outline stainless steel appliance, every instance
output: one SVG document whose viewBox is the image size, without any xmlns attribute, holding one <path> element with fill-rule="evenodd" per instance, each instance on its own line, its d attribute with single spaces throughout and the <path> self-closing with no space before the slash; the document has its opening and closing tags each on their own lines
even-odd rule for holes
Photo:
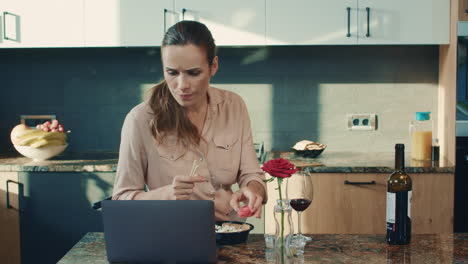
<svg viewBox="0 0 468 264">
<path fill-rule="evenodd" d="M 458 22 L 458 28 L 457 83 L 456 128 L 456 161 L 455 184 L 454 220 L 454 232 L 468 232 L 468 210 L 466 210 L 468 198 L 468 113 L 468 22 Z"/>
<path fill-rule="evenodd" d="M 468 21 L 462 21 L 458 23 L 458 34 L 457 57 L 457 108 L 456 117 L 457 121 L 460 120 L 468 120 L 468 56 Z"/>
<path fill-rule="evenodd" d="M 468 194 L 468 135 L 466 136 L 458 136 L 456 139 L 456 161 L 455 184 L 455 192 L 454 215 L 454 232 L 468 232 L 468 209 L 467 211 Z"/>
</svg>

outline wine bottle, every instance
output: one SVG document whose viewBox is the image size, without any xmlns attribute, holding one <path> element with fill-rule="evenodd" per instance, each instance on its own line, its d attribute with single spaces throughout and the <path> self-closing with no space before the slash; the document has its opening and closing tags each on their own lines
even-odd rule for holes
<svg viewBox="0 0 468 264">
<path fill-rule="evenodd" d="M 400 245 L 409 243 L 411 239 L 411 209 L 412 187 L 412 182 L 410 176 L 405 172 L 404 159 L 404 144 L 395 144 L 395 170 L 389 177 L 387 181 L 387 194 L 386 217 L 387 233 L 386 237 L 389 244 L 393 244 Z"/>
</svg>

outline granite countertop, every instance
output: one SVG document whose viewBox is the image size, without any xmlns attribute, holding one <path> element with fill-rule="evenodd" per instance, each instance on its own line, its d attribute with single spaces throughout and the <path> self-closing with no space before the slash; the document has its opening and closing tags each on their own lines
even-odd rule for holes
<svg viewBox="0 0 468 264">
<path fill-rule="evenodd" d="M 17 153 L 0 153 L 0 172 L 116 172 L 118 161 L 118 152 L 66 152 L 49 160 L 43 161 L 34 161 Z M 263 163 L 268 153 L 265 153 L 259 156 L 259 162 Z"/>
<path fill-rule="evenodd" d="M 330 235 L 324 234 L 312 235 L 313 241 L 308 243 L 303 257 L 294 257 L 294 263 L 410 263 L 468 263 L 468 233 L 463 233 L 434 235 L 428 234 L 413 235 L 411 244 L 402 246 L 393 246 L 386 244 L 385 235 L 346 235 L 342 234 Z M 274 252 L 270 249 L 266 249 L 262 234 L 250 234 L 247 243 L 237 245 L 221 247 L 218 252 L 218 263 L 277 263 Z M 94 232 L 86 234 L 58 263 L 62 264 L 93 263 L 107 263 L 104 238 L 103 233 Z"/>
<path fill-rule="evenodd" d="M 281 157 L 287 159 L 293 163 L 298 167 L 307 167 L 311 172 L 320 173 L 391 173 L 394 168 L 394 153 L 387 152 L 369 153 L 338 151 L 325 151 L 316 158 L 304 158 L 297 156 L 294 152 L 284 151 L 276 151 L 266 152 L 260 159 L 260 163 L 276 158 Z M 117 167 L 118 159 L 118 153 L 114 152 L 82 152 L 78 153 L 66 152 L 63 154 L 55 157 L 50 160 L 39 162 L 33 161 L 16 153 L 0 154 L 0 171 L 19 171 L 30 172 L 34 171 L 45 172 L 115 172 Z M 430 162 L 416 162 L 409 159 L 409 153 L 406 153 L 406 171 L 409 173 L 455 173 L 455 166 L 445 161 L 441 161 L 436 163 Z"/>
<path fill-rule="evenodd" d="M 288 160 L 298 167 L 303 168 L 307 168 L 310 172 L 317 173 L 390 173 L 394 171 L 395 163 L 395 156 L 394 152 L 360 152 L 338 151 L 325 151 L 316 158 L 304 158 L 290 151 L 275 151 L 269 152 L 265 160 L 279 158 L 283 158 Z M 415 161 L 410 158 L 410 153 L 405 153 L 405 162 L 406 172 L 411 173 L 455 173 L 455 166 L 446 160 L 442 160 L 437 162 L 427 161 Z"/>
<path fill-rule="evenodd" d="M 117 167 L 118 157 L 118 153 L 114 152 L 82 152 L 80 153 L 66 152 L 61 155 L 55 157 L 49 160 L 43 161 L 34 161 L 29 158 L 21 156 L 16 153 L 7 153 L 0 154 L 0 171 L 47 172 L 115 172 Z"/>
</svg>

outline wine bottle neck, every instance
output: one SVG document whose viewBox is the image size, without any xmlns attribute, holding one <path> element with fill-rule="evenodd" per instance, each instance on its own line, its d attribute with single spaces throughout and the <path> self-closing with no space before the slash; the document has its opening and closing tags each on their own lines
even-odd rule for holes
<svg viewBox="0 0 468 264">
<path fill-rule="evenodd" d="M 395 169 L 403 171 L 405 169 L 404 158 L 404 150 L 402 149 L 397 149 L 395 153 Z"/>
</svg>

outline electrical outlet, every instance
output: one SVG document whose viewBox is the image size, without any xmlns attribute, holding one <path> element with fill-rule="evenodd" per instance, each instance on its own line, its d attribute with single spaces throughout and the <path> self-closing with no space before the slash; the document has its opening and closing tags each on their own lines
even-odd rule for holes
<svg viewBox="0 0 468 264">
<path fill-rule="evenodd" d="M 348 130 L 376 130 L 377 128 L 377 119 L 376 114 L 372 113 L 354 113 L 352 114 L 347 114 L 347 124 Z"/>
</svg>

